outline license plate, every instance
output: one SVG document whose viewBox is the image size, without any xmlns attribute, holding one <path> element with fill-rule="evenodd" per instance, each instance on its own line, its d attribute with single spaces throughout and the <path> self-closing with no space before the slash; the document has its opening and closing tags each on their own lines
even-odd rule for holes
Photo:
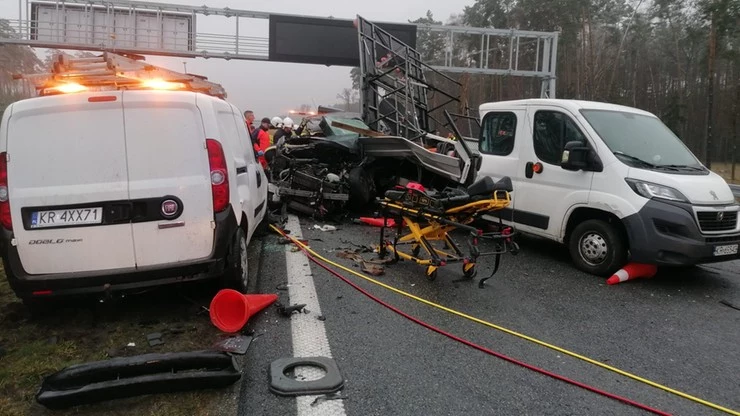
<svg viewBox="0 0 740 416">
<path fill-rule="evenodd" d="M 732 245 L 727 245 L 715 246 L 714 251 L 714 256 L 719 256 L 734 255 L 738 253 L 738 244 L 734 244 Z"/>
<path fill-rule="evenodd" d="M 102 221 L 102 207 L 95 207 L 91 208 L 84 208 L 40 211 L 32 212 L 30 228 L 41 228 L 65 226 L 73 226 L 95 224 L 100 224 Z"/>
</svg>

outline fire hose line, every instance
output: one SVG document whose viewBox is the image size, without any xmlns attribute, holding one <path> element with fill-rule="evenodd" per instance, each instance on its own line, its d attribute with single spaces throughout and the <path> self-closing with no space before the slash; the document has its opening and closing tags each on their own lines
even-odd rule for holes
<svg viewBox="0 0 740 416">
<path fill-rule="evenodd" d="M 330 268 L 326 264 L 330 265 L 391 291 L 432 307 L 517 337 L 575 358 L 680 397 L 725 413 L 736 416 L 740 416 L 739 412 L 680 391 L 590 358 L 524 334 L 444 306 L 409 293 L 366 276 L 320 255 L 312 249 L 273 225 L 269 225 L 273 230 L 299 247 L 308 258 L 318 265 L 376 302 L 404 317 L 426 328 L 476 349 L 486 353 L 545 375 L 568 383 L 656 414 L 665 415 L 670 414 L 610 393 L 606 392 L 590 386 L 517 360 L 486 348 L 446 332 L 409 315 L 388 304 L 361 288 L 344 276 Z"/>
</svg>

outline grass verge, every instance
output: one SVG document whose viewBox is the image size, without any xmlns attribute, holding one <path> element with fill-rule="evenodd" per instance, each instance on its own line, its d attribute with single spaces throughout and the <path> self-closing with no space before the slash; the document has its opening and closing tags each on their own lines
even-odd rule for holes
<svg viewBox="0 0 740 416">
<path fill-rule="evenodd" d="M 222 406 L 238 387 L 238 383 L 228 389 L 144 396 L 92 405 L 81 406 L 65 411 L 50 411 L 35 402 L 35 396 L 44 377 L 72 364 L 106 359 L 112 356 L 128 356 L 156 352 L 170 352 L 209 349 L 220 337 L 219 331 L 212 326 L 202 306 L 207 306 L 216 288 L 208 283 L 166 287 L 102 303 L 94 299 L 60 305 L 44 315 L 32 317 L 10 288 L 4 273 L 0 267 L 0 415 L 192 415 L 211 415 L 225 412 Z M 145 335 L 160 331 L 164 345 L 150 347 Z M 125 347 L 130 343 L 135 343 L 135 347 Z"/>
</svg>

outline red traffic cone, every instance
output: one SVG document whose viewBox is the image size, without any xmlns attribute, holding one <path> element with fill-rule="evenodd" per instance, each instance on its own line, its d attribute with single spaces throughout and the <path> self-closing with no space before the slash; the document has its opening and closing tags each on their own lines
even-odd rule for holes
<svg viewBox="0 0 740 416">
<path fill-rule="evenodd" d="M 649 264 L 633 263 L 629 263 L 610 277 L 607 281 L 607 285 L 614 285 L 629 280 L 640 278 L 653 278 L 657 272 L 657 266 Z"/>
<path fill-rule="evenodd" d="M 360 217 L 357 222 L 377 227 L 383 227 L 384 223 L 384 218 Z M 396 227 L 397 225 L 394 219 L 388 217 L 386 225 L 391 228 Z M 403 224 L 405 227 L 405 220 Z"/>
<path fill-rule="evenodd" d="M 271 304 L 275 302 L 279 297 L 275 294 L 260 294 L 246 295 L 231 289 L 223 289 L 216 294 L 211 303 L 209 312 L 212 323 L 222 331 L 229 333 L 233 333 L 241 330 L 252 316 Z"/>
</svg>

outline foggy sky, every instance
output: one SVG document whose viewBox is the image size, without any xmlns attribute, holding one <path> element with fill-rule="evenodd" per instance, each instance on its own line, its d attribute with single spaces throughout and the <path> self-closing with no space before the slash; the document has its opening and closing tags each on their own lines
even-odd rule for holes
<svg viewBox="0 0 740 416">
<path fill-rule="evenodd" d="M 297 109 L 301 104 L 318 105 L 332 105 L 340 101 L 336 96 L 343 89 L 351 86 L 348 67 L 330 67 L 315 65 L 269 62 L 194 58 L 194 59 L 147 56 L 147 62 L 179 71 L 183 71 L 183 61 L 187 63 L 187 71 L 208 77 L 212 81 L 220 83 L 226 88 L 229 100 L 242 110 L 253 109 L 258 117 L 285 116 L 290 109 Z M 473 5 L 473 0 L 253 0 L 163 0 L 159 2 L 218 8 L 244 9 L 267 12 L 347 19 L 353 19 L 357 14 L 369 20 L 405 23 L 425 15 L 427 10 L 431 10 L 436 20 L 446 21 L 452 14 L 460 14 L 466 5 Z M 233 17 L 230 22 L 224 17 L 208 17 L 198 14 L 197 21 L 198 32 L 230 34 L 234 32 Z M 240 19 L 240 35 L 268 37 L 268 26 L 266 20 Z M 18 19 L 18 0 L 0 0 L 0 18 Z M 254 22 L 253 27 L 245 28 L 244 22 Z M 46 50 L 39 50 L 38 54 L 44 54 Z"/>
</svg>

